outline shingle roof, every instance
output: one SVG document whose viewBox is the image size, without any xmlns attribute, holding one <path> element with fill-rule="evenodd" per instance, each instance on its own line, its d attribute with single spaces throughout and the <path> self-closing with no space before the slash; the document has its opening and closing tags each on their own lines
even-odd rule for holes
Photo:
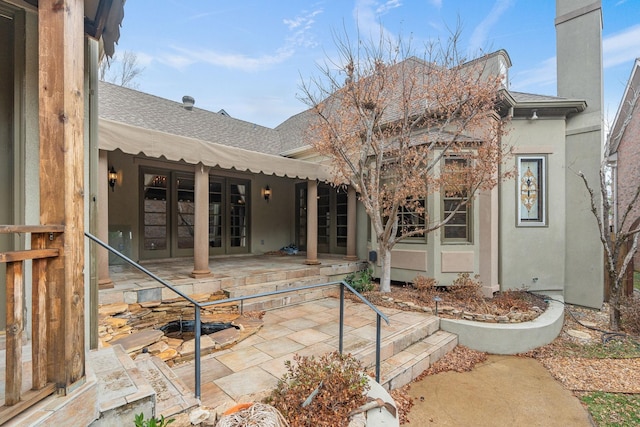
<svg viewBox="0 0 640 427">
<path fill-rule="evenodd" d="M 226 115 L 197 108 L 190 110 L 184 109 L 183 104 L 131 89 L 100 81 L 99 88 L 99 116 L 102 118 L 144 128 L 197 139 L 268 154 L 278 154 L 282 151 L 280 133 L 275 130 L 252 123 L 236 119 Z"/>
<path fill-rule="evenodd" d="M 509 91 L 513 97 L 518 103 L 531 102 L 543 102 L 562 101 L 569 99 L 565 98 L 554 96 L 534 94 L 514 91 Z"/>
</svg>

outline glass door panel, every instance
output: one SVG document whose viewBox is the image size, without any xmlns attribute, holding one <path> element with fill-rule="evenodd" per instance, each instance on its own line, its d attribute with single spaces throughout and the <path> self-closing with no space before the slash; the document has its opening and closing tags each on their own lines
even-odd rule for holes
<svg viewBox="0 0 640 427">
<path fill-rule="evenodd" d="M 223 220 L 224 219 L 223 202 L 224 198 L 223 193 L 224 182 L 222 181 L 211 179 L 209 185 L 209 239 L 210 253 L 224 253 L 223 238 L 224 227 Z"/>
<path fill-rule="evenodd" d="M 296 245 L 301 250 L 306 251 L 307 237 L 307 183 L 300 183 L 296 185 L 296 213 L 297 211 L 296 220 Z"/>
<path fill-rule="evenodd" d="M 248 239 L 248 183 L 244 183 L 230 182 L 229 187 L 229 253 L 247 252 L 249 244 Z"/>
<path fill-rule="evenodd" d="M 176 231 L 176 235 L 174 251 L 174 255 L 179 255 L 184 256 L 193 254 L 194 240 L 194 232 L 195 194 L 194 196 L 195 183 L 193 175 L 179 174 L 175 174 L 176 202 L 175 207 Z"/>
<path fill-rule="evenodd" d="M 152 258 L 165 257 L 169 256 L 169 247 L 168 194 L 167 188 L 169 175 L 164 173 L 143 173 L 143 236 L 142 249 L 146 258 Z"/>
<path fill-rule="evenodd" d="M 330 250 L 331 216 L 331 206 L 330 199 L 331 189 L 328 185 L 319 184 L 318 189 L 318 252 L 328 253 Z"/>
<path fill-rule="evenodd" d="M 339 248 L 346 248 L 347 244 L 347 201 L 348 197 L 345 190 L 339 190 L 336 194 L 336 246 Z"/>
</svg>

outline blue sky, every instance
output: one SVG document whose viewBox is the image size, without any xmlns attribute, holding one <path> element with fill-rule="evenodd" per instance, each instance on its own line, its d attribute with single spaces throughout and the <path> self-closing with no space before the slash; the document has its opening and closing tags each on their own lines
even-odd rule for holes
<svg viewBox="0 0 640 427">
<path fill-rule="evenodd" d="M 117 51 L 133 51 L 144 69 L 137 81 L 139 90 L 180 102 L 183 95 L 193 95 L 197 107 L 215 111 L 223 109 L 236 118 L 271 127 L 307 108 L 299 99 L 301 79 L 319 75 L 316 64 L 336 55 L 332 32 L 345 30 L 354 38 L 357 27 L 362 34 L 378 34 L 381 23 L 387 35 L 412 39 L 412 45 L 418 52 L 425 41 L 448 36 L 447 27 L 454 28 L 460 20 L 462 35 L 459 46 L 463 52 L 507 50 L 513 63 L 510 73 L 511 90 L 550 95 L 556 95 L 555 66 L 555 0 L 241 0 L 228 1 L 200 0 L 156 0 L 152 2 L 129 0 L 125 6 L 125 16 Z M 605 85 L 605 114 L 610 122 L 614 117 L 635 58 L 640 56 L 640 0 L 603 0 L 603 50 Z"/>
</svg>

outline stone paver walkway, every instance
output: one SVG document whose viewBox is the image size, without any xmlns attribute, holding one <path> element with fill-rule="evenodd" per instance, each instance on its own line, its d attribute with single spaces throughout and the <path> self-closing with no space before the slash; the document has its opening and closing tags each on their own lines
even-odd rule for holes
<svg viewBox="0 0 640 427">
<path fill-rule="evenodd" d="M 211 408 L 225 407 L 240 402 L 261 399 L 276 386 L 278 380 L 286 371 L 285 360 L 293 360 L 294 354 L 318 356 L 338 349 L 339 299 L 328 298 L 266 312 L 264 319 L 264 326 L 259 332 L 229 349 L 203 357 L 201 363 L 202 404 Z M 375 344 L 376 314 L 365 305 L 345 300 L 344 352 L 352 352 Z M 405 329 L 431 316 L 425 314 L 403 312 L 397 309 L 381 308 L 389 318 L 392 325 L 383 324 L 381 335 L 383 340 L 398 331 Z M 190 362 L 173 368 L 177 375 L 189 388 L 194 389 L 194 363 Z"/>
</svg>

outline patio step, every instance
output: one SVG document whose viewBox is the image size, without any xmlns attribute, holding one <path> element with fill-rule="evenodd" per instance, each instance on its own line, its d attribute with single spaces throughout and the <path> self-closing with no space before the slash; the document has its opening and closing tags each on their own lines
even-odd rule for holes
<svg viewBox="0 0 640 427">
<path fill-rule="evenodd" d="M 136 415 L 143 413 L 147 419 L 153 416 L 159 417 L 162 415 L 166 418 L 188 411 L 193 408 L 199 406 L 200 402 L 171 369 L 160 359 L 149 354 L 141 354 L 133 361 L 119 344 L 96 351 L 90 352 L 87 360 L 97 378 L 98 386 L 98 398 L 99 418 L 90 425 L 96 427 L 132 424 Z"/>
<path fill-rule="evenodd" d="M 162 415 L 166 418 L 188 411 L 193 408 L 199 406 L 199 401 L 195 397 L 193 392 L 189 390 L 173 371 L 168 367 L 166 363 L 159 358 L 148 354 L 138 355 L 134 361 L 137 368 L 156 393 L 156 417 Z"/>
<path fill-rule="evenodd" d="M 338 285 L 334 286 L 302 290 L 294 292 L 245 300 L 242 304 L 243 310 L 248 311 L 259 311 L 270 310 L 286 306 L 319 299 L 335 294 Z M 329 277 L 321 275 L 315 275 L 296 278 L 258 283 L 236 287 L 228 289 L 224 289 L 228 294 L 230 298 L 252 295 L 296 288 L 329 282 Z"/>
<path fill-rule="evenodd" d="M 439 317 L 421 315 L 422 319 L 418 320 L 409 327 L 390 333 L 382 338 L 380 354 L 381 359 L 380 374 L 380 384 L 388 390 L 398 388 L 410 382 L 457 345 L 457 336 L 447 332 L 439 330 Z M 354 351 L 345 348 L 361 361 L 369 372 L 375 372 L 375 342 Z M 400 314 L 406 316 L 412 316 L 411 312 Z M 393 327 L 393 317 L 391 321 Z"/>
<path fill-rule="evenodd" d="M 99 417 L 90 425 L 94 427 L 121 425 L 130 425 L 137 414 L 142 413 L 148 418 L 155 415 L 156 393 L 132 360 L 119 344 L 89 352 L 87 356 L 87 363 L 96 376 L 98 385 L 98 405 Z"/>
</svg>

